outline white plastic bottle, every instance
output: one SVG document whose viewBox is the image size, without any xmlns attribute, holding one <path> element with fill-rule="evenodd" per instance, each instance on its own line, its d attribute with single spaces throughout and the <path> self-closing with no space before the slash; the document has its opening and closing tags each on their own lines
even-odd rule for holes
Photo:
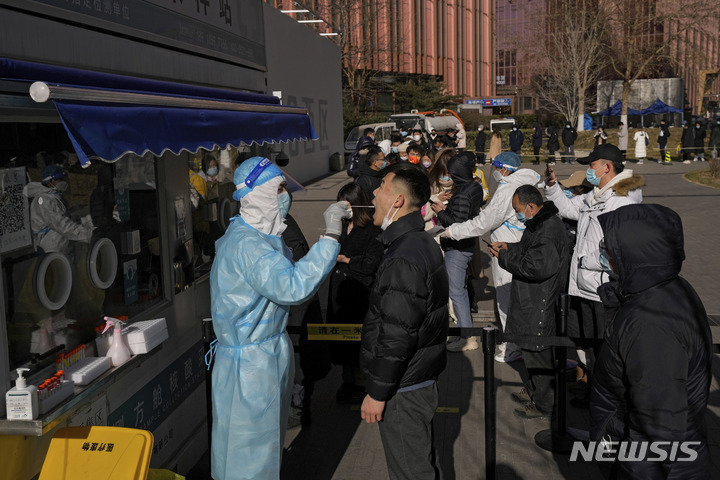
<svg viewBox="0 0 720 480">
<path fill-rule="evenodd" d="M 31 420 L 38 418 L 38 405 L 37 388 L 33 385 L 27 385 L 26 380 L 23 376 L 23 372 L 30 370 L 26 368 L 17 368 L 18 378 L 16 381 L 16 386 L 9 390 L 6 394 L 6 414 L 8 420 Z"/>
<path fill-rule="evenodd" d="M 131 356 L 131 353 L 129 348 L 122 333 L 122 326 L 123 322 L 115 318 L 105 316 L 104 319 L 107 322 L 103 333 L 113 326 L 113 337 L 112 344 L 105 355 L 111 358 L 112 366 L 117 367 L 123 364 L 129 360 Z"/>
</svg>

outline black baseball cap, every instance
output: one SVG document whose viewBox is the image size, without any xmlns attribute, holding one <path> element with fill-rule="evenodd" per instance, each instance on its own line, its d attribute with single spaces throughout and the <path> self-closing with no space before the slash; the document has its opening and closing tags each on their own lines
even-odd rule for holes
<svg viewBox="0 0 720 480">
<path fill-rule="evenodd" d="M 621 151 L 617 146 L 610 144 L 602 144 L 595 147 L 588 156 L 577 160 L 579 164 L 587 165 L 596 160 L 603 160 L 622 163 L 624 159 Z"/>
</svg>

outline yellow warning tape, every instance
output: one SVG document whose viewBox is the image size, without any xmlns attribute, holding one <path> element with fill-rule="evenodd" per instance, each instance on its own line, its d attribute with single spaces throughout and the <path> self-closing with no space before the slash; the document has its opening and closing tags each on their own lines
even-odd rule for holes
<svg viewBox="0 0 720 480">
<path fill-rule="evenodd" d="M 360 341 L 362 330 L 362 324 L 307 324 L 308 336 L 308 340 L 320 340 L 343 341 Z"/>
</svg>

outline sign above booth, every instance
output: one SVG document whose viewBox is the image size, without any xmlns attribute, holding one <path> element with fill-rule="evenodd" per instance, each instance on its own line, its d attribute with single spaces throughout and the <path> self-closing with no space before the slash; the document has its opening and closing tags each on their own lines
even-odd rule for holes
<svg viewBox="0 0 720 480">
<path fill-rule="evenodd" d="M 7 3 L 28 11 L 49 14 L 113 32 L 122 34 L 142 40 L 155 42 L 217 58 L 257 67 L 266 67 L 262 4 L 261 0 L 74 0 L 59 1 L 54 0 L 0 0 L 0 4 Z"/>
</svg>

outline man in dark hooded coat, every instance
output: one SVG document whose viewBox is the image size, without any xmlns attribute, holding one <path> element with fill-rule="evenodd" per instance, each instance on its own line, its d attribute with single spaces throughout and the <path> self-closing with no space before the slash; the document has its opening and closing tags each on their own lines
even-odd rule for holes
<svg viewBox="0 0 720 480">
<path fill-rule="evenodd" d="M 711 381 L 712 339 L 704 306 L 692 286 L 679 275 L 684 257 L 682 222 L 677 213 L 663 206 L 634 204 L 622 207 L 598 217 L 604 236 L 604 247 L 601 251 L 601 263 L 619 279 L 602 285 L 597 289 L 604 304 L 620 308 L 606 330 L 605 343 L 596 363 L 591 395 L 590 411 L 592 420 L 591 439 L 599 442 L 602 438 L 623 442 L 614 446 L 619 456 L 641 457 L 636 461 L 617 461 L 614 466 L 616 478 L 643 479 L 706 479 L 711 477 L 711 464 L 703 425 Z M 665 442 L 651 446 L 646 442 Z"/>
</svg>

